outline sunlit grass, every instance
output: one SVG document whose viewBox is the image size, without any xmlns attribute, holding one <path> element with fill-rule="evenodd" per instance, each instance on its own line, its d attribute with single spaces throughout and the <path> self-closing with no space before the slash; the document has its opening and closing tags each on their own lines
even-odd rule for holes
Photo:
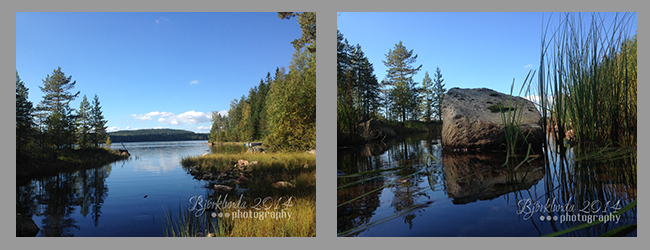
<svg viewBox="0 0 650 250">
<path fill-rule="evenodd" d="M 193 167 L 202 172 L 232 171 L 239 160 L 245 160 L 250 163 L 257 161 L 256 165 L 251 166 L 251 177 L 247 187 L 243 194 L 244 200 L 247 204 L 246 208 L 226 207 L 215 213 L 220 213 L 222 217 L 217 218 L 218 224 L 212 227 L 215 236 L 234 237 L 314 237 L 316 221 L 316 154 L 297 153 L 270 153 L 266 154 L 252 153 L 211 154 L 202 156 L 184 157 L 181 162 L 185 168 Z M 185 217 L 180 217 L 178 224 L 191 226 L 181 227 L 181 231 L 170 235 L 183 236 L 206 235 L 211 232 L 201 232 L 201 228 L 210 228 L 209 225 L 200 225 Z M 290 183 L 293 187 L 274 187 L 274 182 L 283 181 Z M 241 215 L 244 214 L 257 216 L 243 218 L 231 215 Z"/>
<path fill-rule="evenodd" d="M 220 231 L 219 236 L 230 237 L 316 237 L 316 208 L 315 195 L 306 197 L 293 197 L 289 202 L 286 197 L 278 202 L 278 198 L 268 200 L 265 205 L 261 205 L 255 209 L 246 209 L 240 210 L 231 207 L 221 212 L 230 216 L 222 218 L 220 222 Z M 253 218 L 243 218 L 242 214 L 253 215 Z M 257 218 L 254 217 L 257 212 Z"/>
</svg>

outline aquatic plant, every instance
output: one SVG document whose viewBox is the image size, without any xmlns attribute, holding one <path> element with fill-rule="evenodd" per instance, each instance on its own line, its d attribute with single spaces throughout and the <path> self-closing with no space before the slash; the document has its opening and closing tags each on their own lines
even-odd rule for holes
<svg viewBox="0 0 650 250">
<path fill-rule="evenodd" d="M 525 162 L 530 154 L 532 149 L 531 144 L 528 143 L 527 139 L 530 133 L 526 134 L 523 133 L 520 128 L 520 124 L 522 117 L 523 108 L 525 104 L 525 100 L 519 102 L 512 95 L 515 83 L 514 78 L 511 86 L 510 95 L 506 108 L 500 102 L 496 105 L 499 110 L 502 120 L 506 142 L 506 150 L 507 154 L 506 161 L 503 165 L 507 165 L 510 157 L 515 156 L 517 151 L 522 147 L 527 148 L 526 158 L 521 162 Z M 520 97 L 525 87 L 525 95 L 528 95 L 530 83 L 534 77 L 535 73 L 534 71 L 529 71 L 520 89 L 519 93 Z M 522 141 L 523 145 L 518 145 L 518 141 Z"/>
<path fill-rule="evenodd" d="M 635 20 L 636 13 L 616 14 L 608 26 L 605 22 L 605 18 L 599 14 L 593 14 L 587 30 L 583 24 L 583 18 L 580 14 L 566 13 L 559 16 L 557 29 L 552 30 L 548 38 L 551 21 L 550 17 L 542 36 L 542 45 L 537 90 L 544 122 L 543 127 L 552 132 L 559 146 L 563 146 L 562 141 L 568 131 L 572 131 L 578 143 L 589 141 L 603 144 L 609 142 L 625 147 L 636 147 L 637 105 L 636 51 L 637 43 L 636 35 L 631 37 L 630 26 Z"/>
</svg>

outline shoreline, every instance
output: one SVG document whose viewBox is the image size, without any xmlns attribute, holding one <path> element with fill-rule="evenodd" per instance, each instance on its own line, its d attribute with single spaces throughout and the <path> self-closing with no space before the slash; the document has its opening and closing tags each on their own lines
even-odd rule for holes
<svg viewBox="0 0 650 250">
<path fill-rule="evenodd" d="M 30 180 L 35 178 L 54 175 L 60 172 L 67 171 L 75 171 L 100 167 L 116 161 L 129 159 L 130 155 L 126 150 L 109 150 L 101 148 L 99 149 L 71 150 L 62 150 L 57 152 L 55 157 L 40 157 L 36 158 L 24 157 L 16 157 L 16 177 L 17 183 Z"/>
</svg>

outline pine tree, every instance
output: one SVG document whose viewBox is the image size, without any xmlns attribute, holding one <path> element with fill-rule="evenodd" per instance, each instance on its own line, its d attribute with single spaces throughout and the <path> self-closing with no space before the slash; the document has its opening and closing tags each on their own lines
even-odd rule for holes
<svg viewBox="0 0 650 250">
<path fill-rule="evenodd" d="M 316 48 L 315 44 L 316 38 L 316 12 L 304 12 L 300 13 L 288 12 L 278 12 L 278 16 L 279 18 L 288 20 L 292 17 L 297 17 L 299 23 L 302 30 L 302 34 L 301 37 L 291 42 L 296 50 L 299 50 L 304 47 L 307 46 L 306 48 L 312 53 L 316 53 Z"/>
<path fill-rule="evenodd" d="M 433 87 L 433 83 L 427 71 L 422 82 L 422 94 L 423 100 L 421 103 L 422 107 L 421 108 L 423 111 L 423 121 L 428 122 L 430 122 L 433 115 L 433 91 L 434 91 Z"/>
<path fill-rule="evenodd" d="M 90 136 L 91 126 L 91 115 L 90 117 L 91 108 L 86 96 L 84 95 L 76 116 L 77 140 L 77 144 L 80 149 L 85 149 L 91 147 L 92 143 Z"/>
<path fill-rule="evenodd" d="M 392 49 L 389 49 L 389 52 L 385 55 L 387 59 L 383 62 L 388 69 L 387 72 L 387 80 L 389 84 L 393 86 L 391 95 L 393 99 L 392 102 L 394 110 L 401 118 L 402 122 L 406 121 L 408 115 L 411 117 L 415 117 L 418 109 L 417 98 L 418 91 L 412 78 L 417 72 L 421 70 L 422 65 L 415 67 L 411 65 L 417 62 L 417 54 L 413 56 L 413 50 L 408 51 L 401 41 Z"/>
<path fill-rule="evenodd" d="M 48 142 L 57 149 L 72 148 L 72 145 L 76 142 L 75 137 L 76 133 L 75 120 L 75 116 L 72 115 L 72 110 L 66 105 L 59 103 L 47 117 L 45 122 L 46 126 L 46 137 L 48 138 Z"/>
<path fill-rule="evenodd" d="M 74 117 L 72 111 L 68 104 L 77 97 L 80 92 L 73 93 L 69 92 L 74 88 L 76 81 L 71 81 L 71 77 L 66 77 L 59 66 L 52 74 L 47 76 L 43 81 L 43 86 L 39 87 L 45 95 L 37 109 L 47 112 L 45 122 L 47 136 L 49 143 L 59 149 L 64 148 L 71 148 L 75 141 L 76 128 L 75 127 Z"/>
<path fill-rule="evenodd" d="M 98 148 L 100 143 L 105 141 L 107 136 L 106 126 L 107 122 L 104 117 L 100 106 L 99 97 L 95 94 L 92 105 L 92 108 L 90 112 L 91 124 L 93 135 L 91 138 L 94 147 Z"/>
<path fill-rule="evenodd" d="M 66 106 L 77 97 L 80 93 L 79 91 L 73 95 L 70 91 L 75 87 L 76 81 L 71 81 L 71 77 L 66 77 L 59 66 L 56 70 L 54 70 L 51 76 L 48 74 L 46 79 L 43 80 L 43 86 L 39 87 L 42 92 L 46 94 L 43 98 L 42 102 L 38 105 L 42 108 L 48 111 L 52 111 L 57 108 L 58 105 Z"/>
<path fill-rule="evenodd" d="M 32 104 L 28 99 L 28 88 L 24 84 L 20 78 L 17 71 L 16 73 L 16 151 L 17 155 L 21 155 L 25 152 L 23 149 L 26 145 L 31 139 L 32 131 L 35 125 L 33 119 L 33 108 Z"/>
<path fill-rule="evenodd" d="M 445 84 L 443 84 L 444 78 L 443 80 L 441 72 L 440 70 L 438 66 L 434 75 L 434 88 L 433 86 L 434 92 L 433 99 L 434 109 L 434 114 L 438 121 L 442 120 L 442 104 L 446 90 L 445 88 Z"/>
</svg>

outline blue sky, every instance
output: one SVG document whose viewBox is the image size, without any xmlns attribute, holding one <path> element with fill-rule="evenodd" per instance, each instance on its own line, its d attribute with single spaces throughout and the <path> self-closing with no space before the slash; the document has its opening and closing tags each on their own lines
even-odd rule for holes
<svg viewBox="0 0 650 250">
<path fill-rule="evenodd" d="M 74 91 L 82 92 L 70 106 L 77 109 L 84 95 L 91 101 L 94 95 L 98 95 L 109 131 L 130 129 L 159 128 L 183 129 L 198 132 L 209 132 L 211 111 L 228 111 L 232 99 L 239 99 L 266 77 L 267 72 L 274 73 L 277 67 L 288 68 L 294 51 L 291 41 L 301 36 L 301 30 L 296 19 L 284 20 L 278 18 L 276 12 L 263 13 L 28 13 L 17 12 L 16 17 L 16 68 L 21 79 L 29 89 L 29 99 L 36 105 L 41 102 L 43 95 L 38 86 L 44 86 L 42 81 L 58 67 L 76 83 Z"/>
<path fill-rule="evenodd" d="M 530 70 L 538 70 L 540 59 L 542 32 L 542 24 L 548 21 L 551 13 L 517 12 L 498 13 L 494 12 L 480 12 L 458 13 L 451 12 L 381 13 L 361 12 L 363 13 L 339 12 L 337 18 L 337 27 L 351 45 L 359 44 L 369 61 L 373 64 L 379 82 L 386 76 L 386 68 L 383 63 L 385 56 L 400 40 L 404 46 L 418 55 L 416 66 L 422 64 L 422 70 L 413 78 L 416 82 L 421 83 L 426 71 L 432 79 L 438 66 L 440 69 L 447 89 L 454 87 L 467 88 L 487 87 L 503 93 L 509 93 L 514 78 L 515 86 L 513 93 L 517 95 L 523 82 Z M 551 22 L 558 20 L 558 13 L 554 13 Z M 582 16 L 591 21 L 591 14 L 587 13 Z M 636 31 L 636 17 L 631 32 Z M 612 13 L 605 17 L 614 17 Z"/>
</svg>

